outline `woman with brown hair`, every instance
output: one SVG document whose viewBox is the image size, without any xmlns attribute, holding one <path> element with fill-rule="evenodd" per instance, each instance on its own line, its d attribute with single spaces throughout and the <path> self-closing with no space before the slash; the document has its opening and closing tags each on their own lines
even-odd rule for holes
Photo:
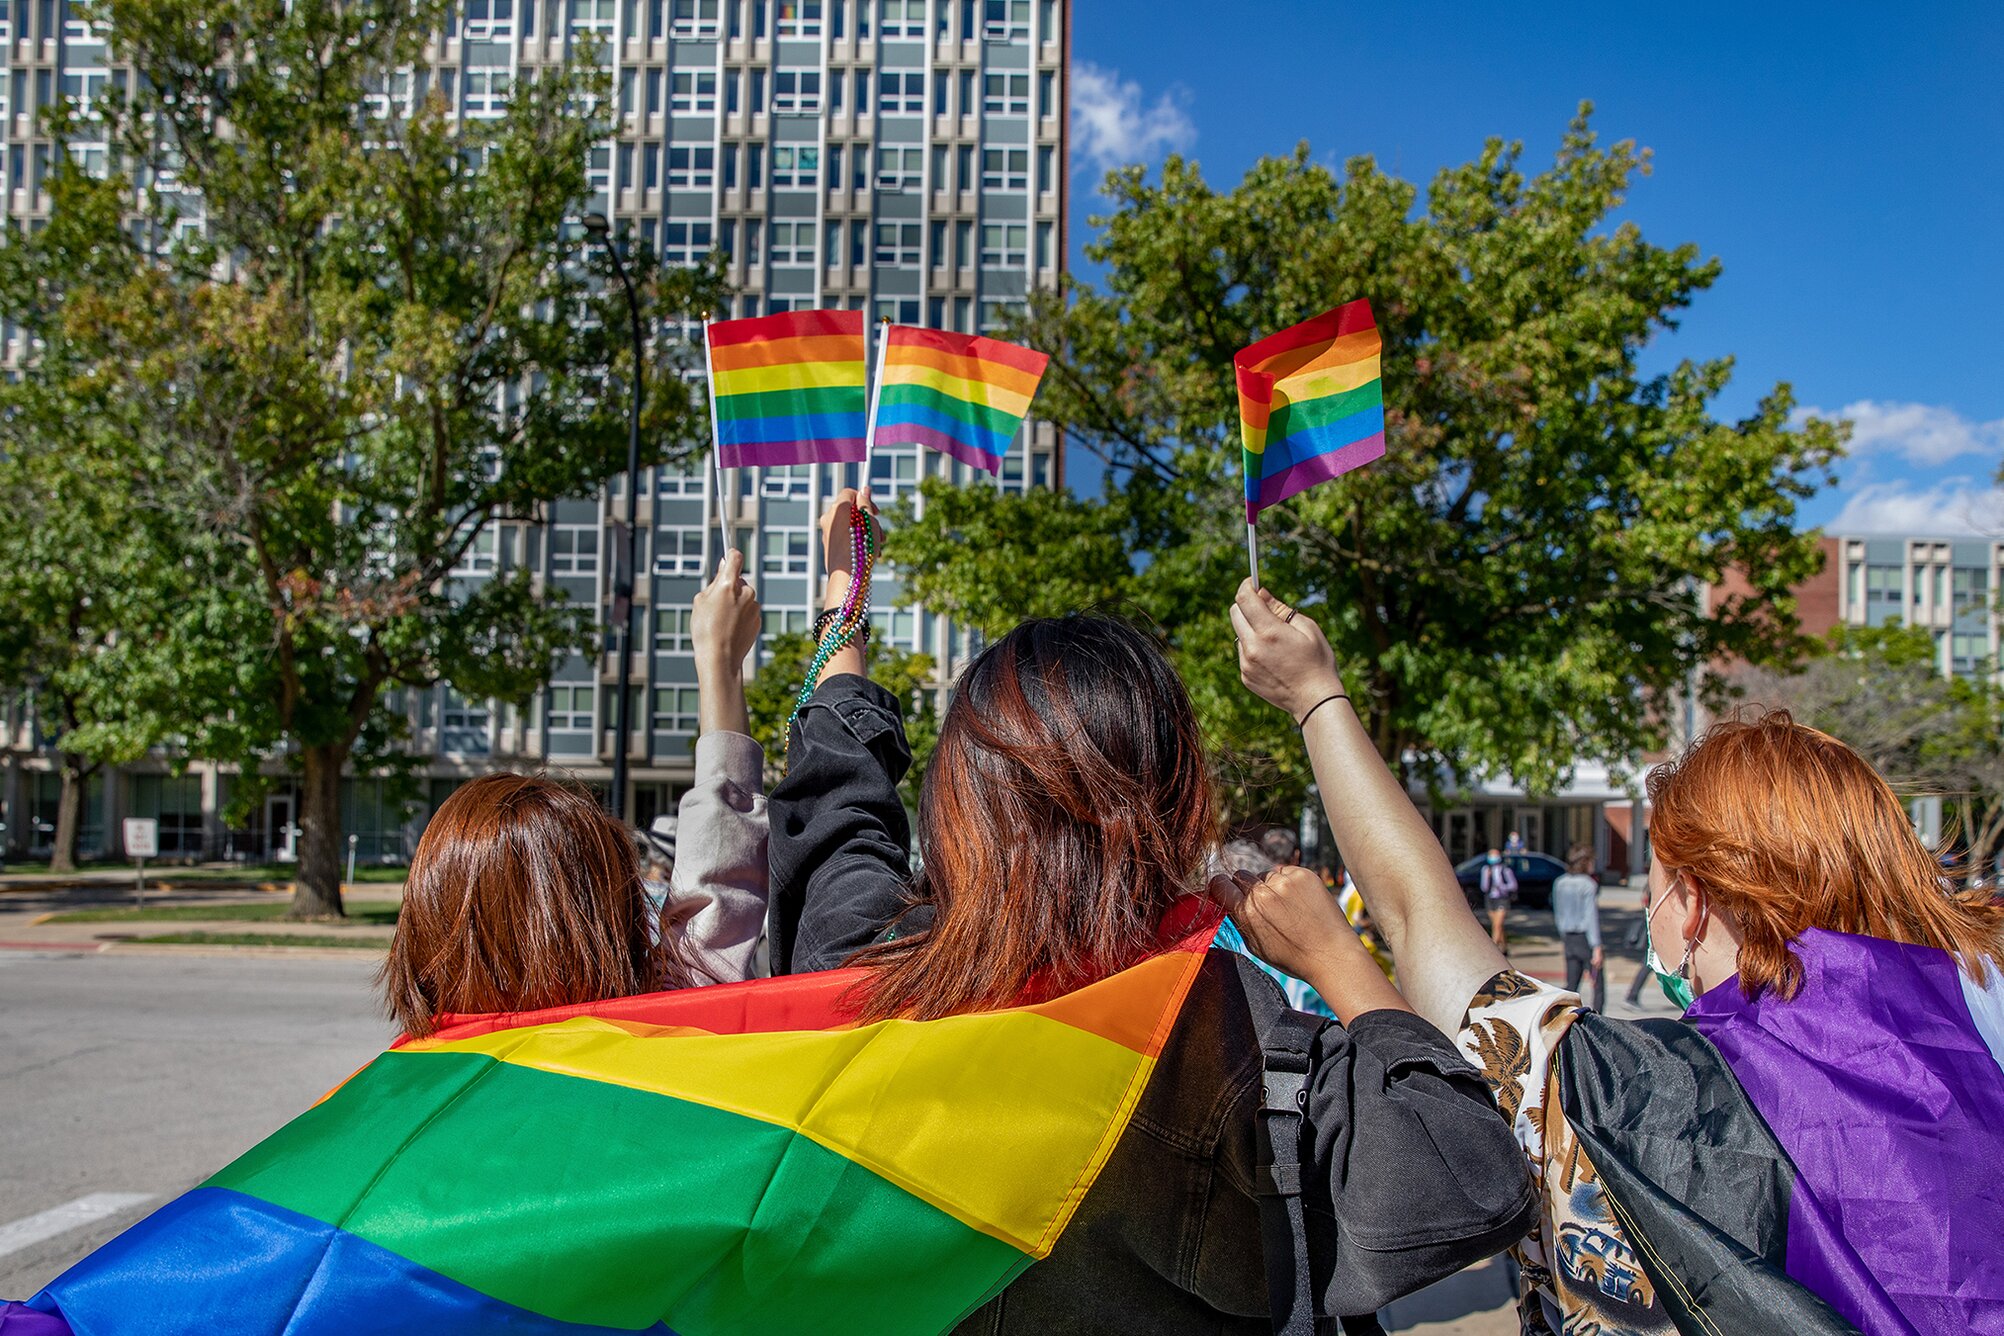
<svg viewBox="0 0 2004 1336">
<path fill-rule="evenodd" d="M 1214 798 L 1194 713 L 1183 685 L 1149 636 L 1110 618 L 1029 620 L 984 650 L 960 677 L 923 782 L 918 824 L 923 870 L 912 875 L 910 830 L 897 787 L 911 762 L 898 700 L 870 681 L 862 648 L 835 653 L 790 737 L 789 773 L 771 796 L 774 972 L 855 964 L 868 972 L 857 996 L 863 1019 L 944 1017 L 1065 993 L 1147 959 L 1171 905 L 1199 890 L 1215 829 Z M 1286 1009 L 1278 991 L 1246 957 L 1219 949 L 1208 953 L 1135 1114 L 1056 1249 L 962 1323 L 961 1332 L 1268 1332 L 1273 1312 L 1263 1249 L 1255 1121 L 1262 1104 L 1262 1037 Z M 1311 1297 L 1322 1314 L 1361 1314 L 1502 1248 L 1525 1227 L 1530 1201 L 1519 1154 L 1476 1074 L 1440 1035 L 1412 1014 L 1347 927 L 1347 944 L 1307 976 L 1341 1020 L 1304 1023 L 1314 1039 L 1299 1157 Z M 1255 903 L 1296 879 L 1334 906 L 1310 871 L 1294 867 L 1217 888 L 1231 904 Z M 831 543 L 830 607 L 847 593 L 842 545 Z M 849 493 L 824 518 L 824 529 L 849 524 Z"/>
<path fill-rule="evenodd" d="M 763 755 L 748 734 L 742 665 L 761 625 L 758 601 L 741 577 L 743 556 L 733 549 L 695 600 L 690 626 L 701 693 L 695 783 L 681 805 L 678 856 L 665 906 L 657 909 L 646 890 L 630 833 L 584 792 L 548 778 L 507 773 L 482 776 L 454 792 L 433 815 L 413 858 L 392 948 L 379 977 L 390 1013 L 412 1039 L 430 1034 L 444 1014 L 515 1012 L 748 977 L 765 907 L 765 811 L 758 784 Z"/>
<path fill-rule="evenodd" d="M 1232 610 L 1246 686 L 1300 722 L 1336 839 L 1399 960 L 1401 985 L 1426 1017 L 1460 1037 L 1514 1122 L 1541 1193 L 1541 1222 L 1520 1248 L 1526 1331 L 2004 1333 L 2004 1045 L 2004 909 L 1952 893 L 1887 783 L 1851 748 L 1780 713 L 1719 725 L 1650 778 L 1650 961 L 1684 1018 L 1617 1023 L 1582 1009 L 1578 995 L 1512 970 L 1470 915 L 1445 855 L 1353 712 L 1321 628 L 1246 582 Z M 1273 964 L 1294 972 L 1347 945 L 1349 934 L 1267 934 Z"/>
</svg>

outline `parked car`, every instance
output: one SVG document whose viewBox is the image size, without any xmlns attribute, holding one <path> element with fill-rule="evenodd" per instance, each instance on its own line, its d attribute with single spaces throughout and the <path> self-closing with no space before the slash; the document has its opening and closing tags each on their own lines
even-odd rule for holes
<svg viewBox="0 0 2004 1336">
<path fill-rule="evenodd" d="M 1504 855 L 1504 861 L 1512 870 L 1517 878 L 1519 903 L 1544 907 L 1550 907 L 1552 887 L 1555 880 L 1565 872 L 1565 866 L 1555 858 L 1540 853 L 1513 853 Z M 1457 879 L 1473 904 L 1480 905 L 1480 870 L 1487 857 L 1486 853 L 1467 860 L 1456 868 Z"/>
</svg>

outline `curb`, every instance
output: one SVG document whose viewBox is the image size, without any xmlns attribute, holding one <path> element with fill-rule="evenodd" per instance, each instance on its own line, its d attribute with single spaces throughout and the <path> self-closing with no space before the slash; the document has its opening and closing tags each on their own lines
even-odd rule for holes
<svg viewBox="0 0 2004 1336">
<path fill-rule="evenodd" d="M 109 943 L 97 941 L 36 941 L 0 940 L 0 950 L 42 951 L 68 953 L 101 953 L 109 948 Z"/>
<path fill-rule="evenodd" d="M 141 955 L 184 955 L 217 956 L 243 955 L 285 958 L 359 959 L 368 960 L 384 953 L 388 947 L 297 947 L 262 945 L 237 945 L 206 943 L 147 943 L 122 941 L 105 943 L 95 949 L 105 953 Z"/>
</svg>

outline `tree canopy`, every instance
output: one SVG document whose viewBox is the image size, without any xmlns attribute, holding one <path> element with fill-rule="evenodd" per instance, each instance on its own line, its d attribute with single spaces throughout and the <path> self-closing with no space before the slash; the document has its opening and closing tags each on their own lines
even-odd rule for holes
<svg viewBox="0 0 2004 1336">
<path fill-rule="evenodd" d="M 1796 505 L 1827 479 L 1847 428 L 1819 420 L 1791 426 L 1792 393 L 1777 384 L 1744 420 L 1718 421 L 1711 409 L 1733 370 L 1730 357 L 1644 369 L 1644 352 L 1721 273 L 1692 243 L 1662 247 L 1616 216 L 1649 157 L 1631 143 L 1601 144 L 1582 107 L 1548 169 L 1527 172 L 1520 145 L 1491 139 L 1473 161 L 1439 172 L 1425 192 L 1359 157 L 1339 177 L 1301 149 L 1257 163 L 1233 191 L 1215 191 L 1188 159 L 1110 173 L 1087 257 L 1102 273 L 1033 299 L 1017 336 L 1052 355 L 1037 407 L 1109 468 L 1099 500 L 933 497 L 897 541 L 922 554 L 907 595 L 992 628 L 1065 597 L 1128 596 L 1165 630 L 1209 728 L 1244 764 L 1225 767 L 1238 815 L 1286 815 L 1307 785 L 1288 724 L 1238 688 L 1225 607 L 1246 568 L 1233 353 L 1257 339 L 1354 297 L 1369 298 L 1382 332 L 1388 450 L 1385 459 L 1267 510 L 1260 519 L 1263 583 L 1320 618 L 1336 645 L 1350 691 L 1383 755 L 1426 776 L 1508 773 L 1535 791 L 1557 787 L 1580 760 L 1622 762 L 1664 742 L 1670 700 L 1694 681 L 1715 699 L 1714 662 L 1790 663 L 1802 650 L 1788 591 L 1821 560 L 1812 536 L 1796 532 Z M 1746 575 L 1752 592 L 1708 608 L 1698 592 L 1732 569 Z"/>
<path fill-rule="evenodd" d="M 187 597 L 135 609 L 122 638 L 145 651 L 125 665 L 128 707 L 168 721 L 189 752 L 240 766 L 239 804 L 281 765 L 297 770 L 302 788 L 298 913 L 339 913 L 339 784 L 347 763 L 364 773 L 406 760 L 395 691 L 446 682 L 465 697 L 526 701 L 564 655 L 593 646 L 596 610 L 565 605 L 518 556 L 479 580 L 454 576 L 463 556 L 500 521 L 538 519 L 549 500 L 591 494 L 625 466 L 625 388 L 633 374 L 620 295 L 597 278 L 576 222 L 590 196 L 589 151 L 608 136 L 609 90 L 592 54 L 516 83 L 503 116 L 461 119 L 409 80 L 447 8 L 443 0 L 360 6 L 328 0 L 107 0 L 90 8 L 137 77 L 129 100 L 73 109 L 56 126 L 60 138 L 90 128 L 114 150 L 101 180 L 66 162 L 56 176 L 50 225 L 7 238 L 0 299 L 37 340 L 37 352 L 0 409 L 31 401 L 87 414 L 108 469 L 158 521 L 132 564 L 189 572 Z M 679 340 L 656 340 L 645 463 L 703 437 L 700 409 L 674 372 L 688 351 Z M 682 322 L 715 304 L 721 285 L 714 269 L 666 271 L 637 255 L 649 323 Z M 48 425 L 29 453 L 60 450 L 60 433 Z"/>
</svg>

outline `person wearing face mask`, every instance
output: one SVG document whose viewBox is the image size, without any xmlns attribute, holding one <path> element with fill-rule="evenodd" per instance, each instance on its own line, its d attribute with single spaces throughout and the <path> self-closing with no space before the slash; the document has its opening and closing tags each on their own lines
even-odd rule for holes
<svg viewBox="0 0 2004 1336">
<path fill-rule="evenodd" d="M 1579 996 L 1512 969 L 1468 912 L 1446 857 L 1354 714 L 1320 628 L 1247 582 L 1232 609 L 1245 684 L 1299 723 L 1337 844 L 1398 959 L 1404 996 L 1481 1067 L 1528 1158 L 1540 1195 L 1540 1223 L 1518 1249 L 1524 1331 L 1865 1334 L 1895 1336 L 2004 1331 L 2004 988 L 2004 909 L 1949 888 L 1890 787 L 1854 750 L 1779 713 L 1721 724 L 1650 778 L 1652 861 L 1647 927 L 1651 968 L 1684 1016 L 1621 1023 L 1583 1009 Z M 1241 909 L 1247 939 L 1271 944 L 1273 966 L 1310 975 L 1324 944 L 1274 935 Z"/>
</svg>

